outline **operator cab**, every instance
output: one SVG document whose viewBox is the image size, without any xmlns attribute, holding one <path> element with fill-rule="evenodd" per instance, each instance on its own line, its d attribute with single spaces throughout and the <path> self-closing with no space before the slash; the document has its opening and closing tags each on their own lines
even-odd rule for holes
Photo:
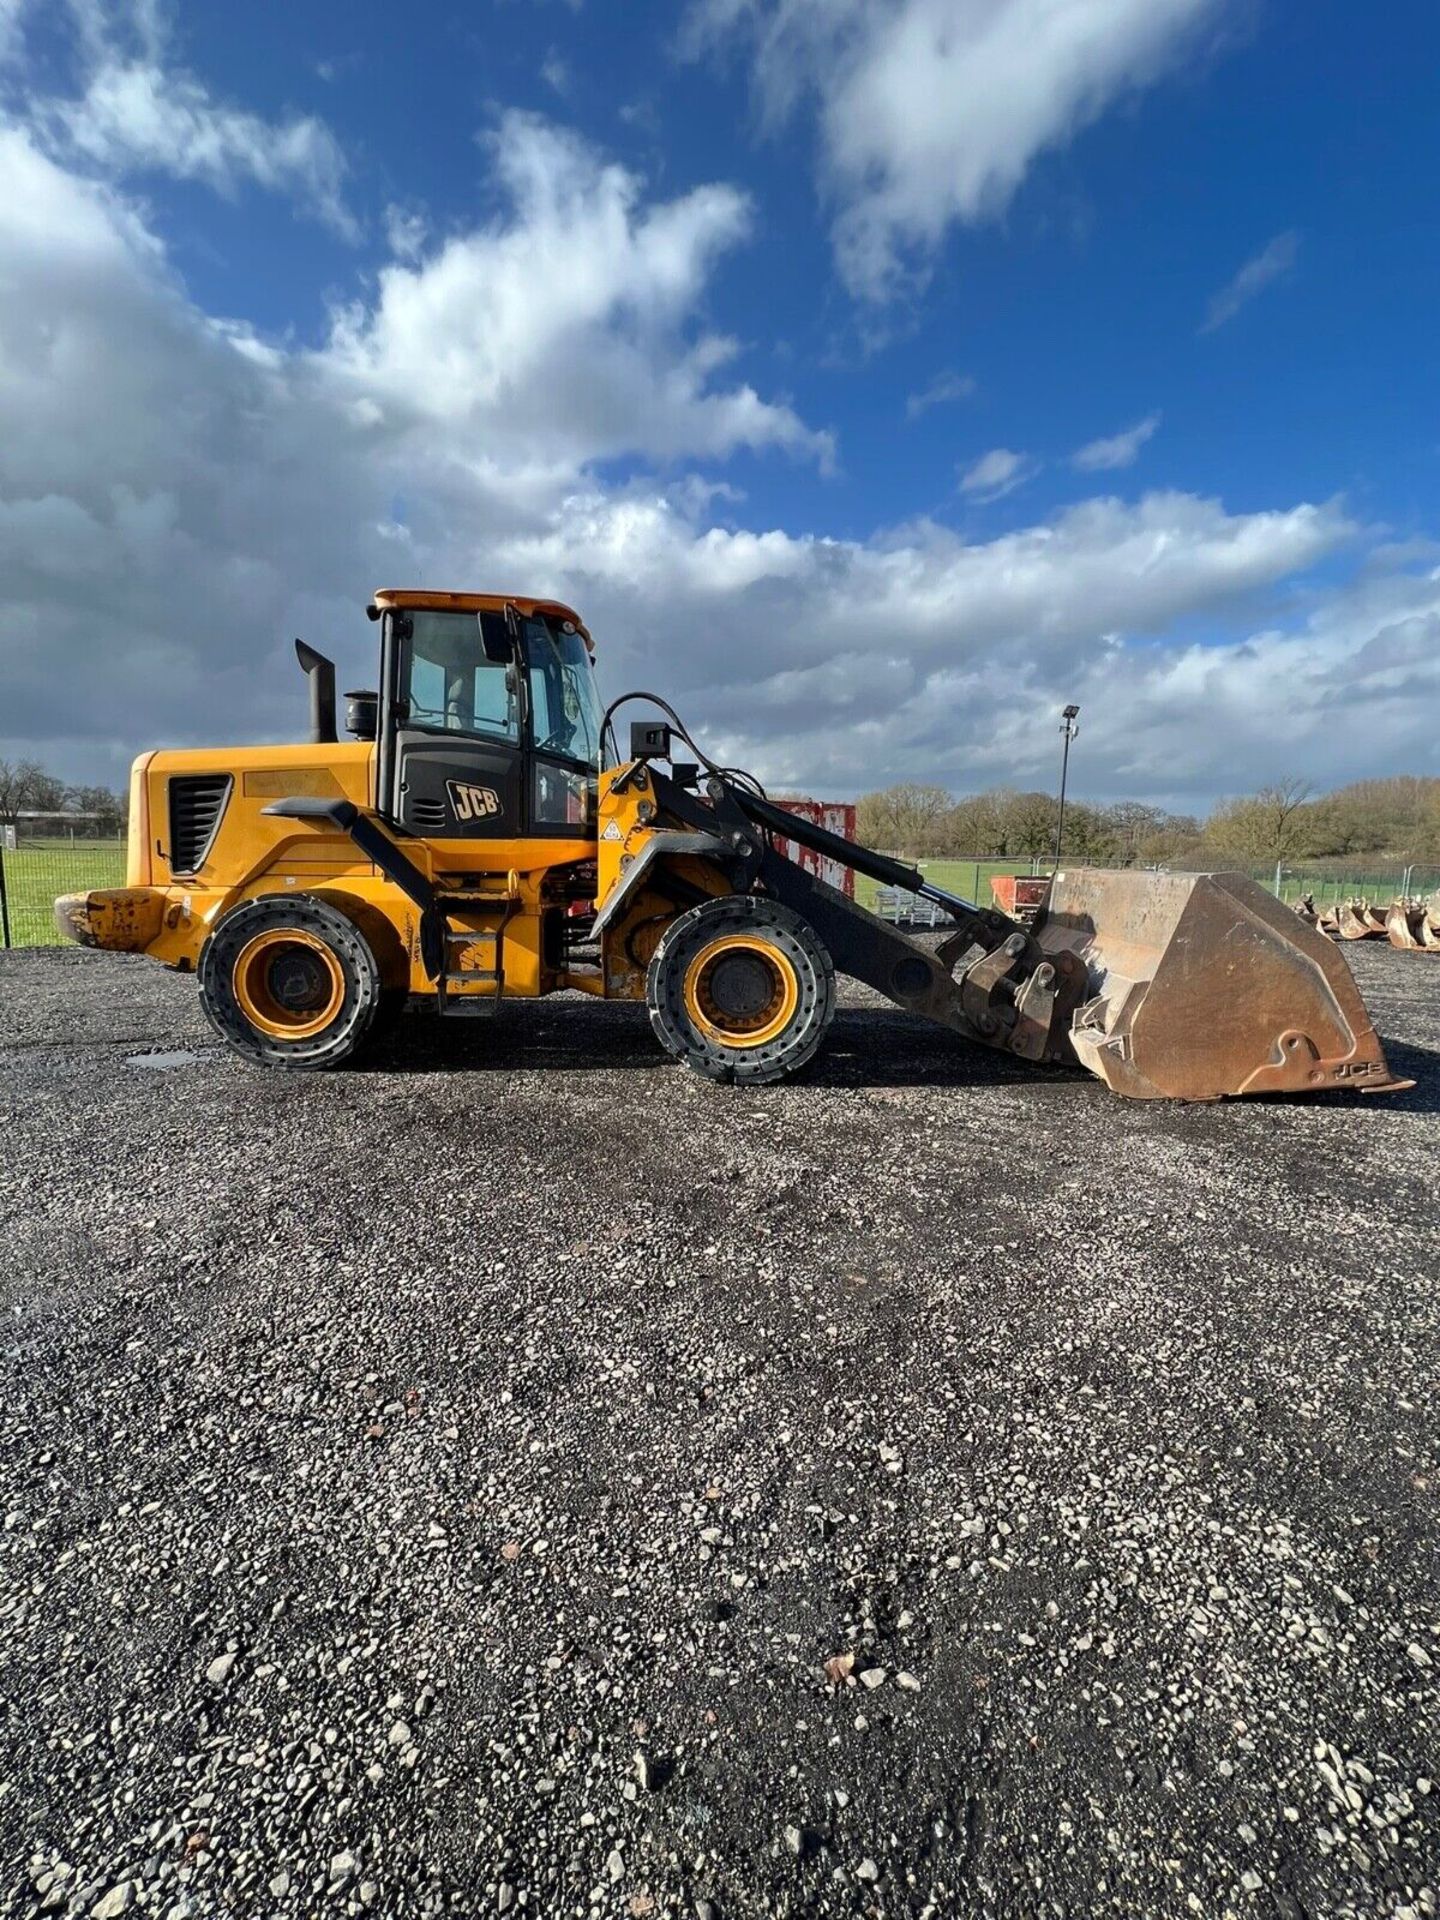
<svg viewBox="0 0 1440 1920">
<path fill-rule="evenodd" d="M 573 611 L 559 603 L 488 596 L 390 591 L 378 594 L 370 613 L 382 623 L 380 694 L 374 710 L 377 741 L 377 809 L 401 828 L 422 837 L 450 839 L 587 838 L 591 835 L 600 744 L 600 714 L 589 635 Z"/>
</svg>

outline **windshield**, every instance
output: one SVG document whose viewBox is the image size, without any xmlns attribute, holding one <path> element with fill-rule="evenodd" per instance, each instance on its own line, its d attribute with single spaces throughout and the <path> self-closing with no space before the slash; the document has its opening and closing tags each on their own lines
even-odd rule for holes
<svg viewBox="0 0 1440 1920">
<path fill-rule="evenodd" d="M 600 710 L 589 653 L 577 628 L 568 620 L 534 617 L 525 621 L 531 694 L 533 740 L 537 749 L 592 767 L 598 762 Z"/>
</svg>

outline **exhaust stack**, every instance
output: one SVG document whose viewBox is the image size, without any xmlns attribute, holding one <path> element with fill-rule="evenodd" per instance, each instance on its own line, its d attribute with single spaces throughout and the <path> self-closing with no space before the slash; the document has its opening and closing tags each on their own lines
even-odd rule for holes
<svg viewBox="0 0 1440 1920">
<path fill-rule="evenodd" d="M 298 663 L 308 679 L 310 711 L 310 741 L 316 744 L 336 743 L 338 737 L 336 723 L 336 672 L 334 662 L 296 637 L 295 646 Z"/>
</svg>

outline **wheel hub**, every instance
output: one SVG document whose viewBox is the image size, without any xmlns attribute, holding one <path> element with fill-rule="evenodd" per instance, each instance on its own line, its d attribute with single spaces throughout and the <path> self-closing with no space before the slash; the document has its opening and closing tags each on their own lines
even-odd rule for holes
<svg viewBox="0 0 1440 1920">
<path fill-rule="evenodd" d="M 275 1001 L 288 1012 L 307 1012 L 324 1003 L 329 993 L 329 977 L 318 956 L 304 949 L 289 948 L 281 951 L 271 962 L 268 970 L 267 985 Z"/>
<path fill-rule="evenodd" d="M 734 953 L 722 956 L 710 970 L 706 981 L 707 997 L 717 1013 L 735 1020 L 751 1019 L 766 1012 L 776 997 L 777 983 L 773 969 L 757 956 L 749 953 Z"/>
<path fill-rule="evenodd" d="M 300 928 L 273 928 L 258 933 L 242 947 L 233 964 L 232 986 L 238 1008 L 251 1027 L 268 1038 L 288 1041 L 307 1040 L 322 1032 L 343 1011 L 346 981 L 336 955 L 322 939 Z"/>
<path fill-rule="evenodd" d="M 702 1033 L 723 1046 L 745 1048 L 768 1045 L 784 1031 L 799 1006 L 800 986 L 793 964 L 774 943 L 747 933 L 721 934 L 701 949 L 686 969 L 683 991 L 688 1012 Z"/>
</svg>

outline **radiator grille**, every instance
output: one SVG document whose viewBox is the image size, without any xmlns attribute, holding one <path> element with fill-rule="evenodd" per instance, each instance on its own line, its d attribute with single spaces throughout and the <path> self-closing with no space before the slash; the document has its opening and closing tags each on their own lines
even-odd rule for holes
<svg viewBox="0 0 1440 1920">
<path fill-rule="evenodd" d="M 169 783 L 170 845 L 169 859 L 172 871 L 179 874 L 195 874 L 204 863 L 217 830 L 232 788 L 230 775 L 206 775 L 173 776 Z"/>
<path fill-rule="evenodd" d="M 409 811 L 412 822 L 418 828 L 432 830 L 445 828 L 447 820 L 447 811 L 444 800 L 417 798 L 410 801 Z"/>
</svg>

